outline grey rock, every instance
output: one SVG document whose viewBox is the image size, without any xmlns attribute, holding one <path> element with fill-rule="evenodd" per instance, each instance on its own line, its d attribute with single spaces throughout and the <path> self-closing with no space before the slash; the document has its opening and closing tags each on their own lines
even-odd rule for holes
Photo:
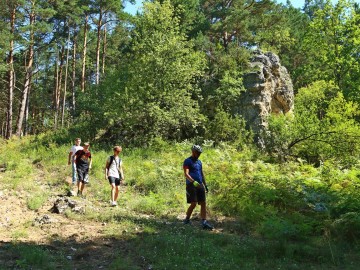
<svg viewBox="0 0 360 270">
<path fill-rule="evenodd" d="M 52 218 L 47 215 L 43 215 L 42 217 L 36 217 L 33 224 L 36 226 L 44 225 L 45 224 L 50 224 L 58 221 Z"/>
<path fill-rule="evenodd" d="M 72 200 L 66 197 L 59 197 L 55 202 L 51 210 L 51 212 L 60 214 L 64 213 L 67 209 L 69 209 L 74 212 L 81 213 L 81 214 L 85 213 L 85 205 L 81 205 L 78 201 Z"/>
<path fill-rule="evenodd" d="M 71 190 L 69 190 L 67 194 L 67 196 L 72 197 L 77 196 L 77 191 Z"/>
<path fill-rule="evenodd" d="M 293 111 L 294 103 L 294 94 L 292 81 L 286 68 L 281 65 L 279 57 L 275 54 L 271 52 L 263 53 L 259 50 L 255 50 L 250 65 L 252 67 L 252 71 L 243 76 L 243 80 L 246 91 L 242 93 L 239 102 L 238 113 L 243 116 L 247 123 L 248 127 L 254 131 L 258 143 L 262 148 L 264 144 L 260 134 L 266 130 L 268 116 L 272 114 L 285 114 Z"/>
</svg>

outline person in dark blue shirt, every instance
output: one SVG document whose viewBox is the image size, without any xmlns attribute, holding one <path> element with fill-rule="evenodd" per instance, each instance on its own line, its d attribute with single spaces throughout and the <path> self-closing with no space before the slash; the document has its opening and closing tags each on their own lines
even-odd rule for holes
<svg viewBox="0 0 360 270">
<path fill-rule="evenodd" d="M 193 211 L 197 204 L 201 206 L 200 213 L 202 220 L 202 228 L 211 230 L 214 228 L 206 221 L 206 197 L 205 192 L 208 192 L 208 190 L 202 168 L 202 163 L 199 159 L 199 157 L 202 152 L 202 148 L 198 145 L 193 145 L 191 149 L 192 151 L 192 156 L 184 160 L 183 167 L 184 173 L 186 180 L 186 191 L 187 201 L 190 205 L 186 213 L 186 217 L 183 224 L 190 224 L 190 218 Z"/>
</svg>

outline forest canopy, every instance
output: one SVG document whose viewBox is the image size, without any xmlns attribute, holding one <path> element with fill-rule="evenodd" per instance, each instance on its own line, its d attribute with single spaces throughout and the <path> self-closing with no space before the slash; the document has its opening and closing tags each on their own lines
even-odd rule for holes
<svg viewBox="0 0 360 270">
<path fill-rule="evenodd" d="M 336 3 L 323 0 L 306 0 L 302 8 L 294 8 L 290 2 L 283 4 L 268 0 L 183 0 L 145 1 L 140 13 L 131 15 L 123 11 L 127 1 L 74 0 L 70 1 L 14 0 L 1 2 L 0 17 L 1 30 L 0 51 L 2 58 L 0 65 L 0 114 L 1 136 L 6 139 L 16 136 L 54 131 L 70 136 L 74 134 L 93 140 L 105 142 L 120 141 L 127 145 L 149 145 L 155 140 L 181 141 L 189 139 L 199 141 L 232 142 L 241 146 L 252 142 L 250 130 L 246 130 L 246 124 L 236 108 L 240 95 L 244 91 L 243 76 L 249 69 L 249 58 L 254 50 L 275 52 L 292 77 L 295 94 L 295 108 L 293 114 L 270 118 L 266 147 L 270 154 L 279 155 L 283 158 L 300 157 L 309 160 L 339 157 L 347 162 L 357 157 L 359 129 L 358 105 L 360 101 L 360 6 L 352 0 L 341 0 Z"/>
</svg>

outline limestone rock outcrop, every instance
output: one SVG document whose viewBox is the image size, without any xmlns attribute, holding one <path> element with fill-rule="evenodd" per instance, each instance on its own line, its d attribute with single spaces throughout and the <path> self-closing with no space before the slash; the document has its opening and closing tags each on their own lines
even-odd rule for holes
<svg viewBox="0 0 360 270">
<path fill-rule="evenodd" d="M 247 122 L 248 127 L 252 129 L 256 135 L 258 143 L 262 144 L 259 134 L 266 129 L 267 123 L 267 117 L 271 114 L 284 114 L 292 111 L 294 104 L 294 96 L 293 85 L 289 74 L 286 68 L 280 64 L 280 61 L 278 56 L 271 52 L 263 53 L 259 50 L 255 51 L 250 63 L 252 71 L 244 75 L 244 84 L 246 91 L 242 93 L 239 106 L 239 112 Z"/>
</svg>

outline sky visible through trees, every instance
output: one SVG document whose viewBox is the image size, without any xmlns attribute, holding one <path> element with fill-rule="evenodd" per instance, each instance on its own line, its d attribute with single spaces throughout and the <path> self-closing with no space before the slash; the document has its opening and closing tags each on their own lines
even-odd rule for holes
<svg viewBox="0 0 360 270">
<path fill-rule="evenodd" d="M 126 4 L 125 11 L 129 12 L 131 14 L 135 14 L 138 9 L 142 6 L 142 2 L 141 0 L 137 0 L 136 2 L 137 3 L 133 5 L 129 3 Z M 292 0 L 290 1 L 293 6 L 297 8 L 302 8 L 304 5 L 305 0 Z M 286 4 L 287 1 L 285 0 L 279 0 L 276 2 Z M 339 2 L 336 0 L 332 0 L 332 4 L 333 3 Z M 360 3 L 360 0 L 358 0 L 354 2 Z"/>
</svg>

